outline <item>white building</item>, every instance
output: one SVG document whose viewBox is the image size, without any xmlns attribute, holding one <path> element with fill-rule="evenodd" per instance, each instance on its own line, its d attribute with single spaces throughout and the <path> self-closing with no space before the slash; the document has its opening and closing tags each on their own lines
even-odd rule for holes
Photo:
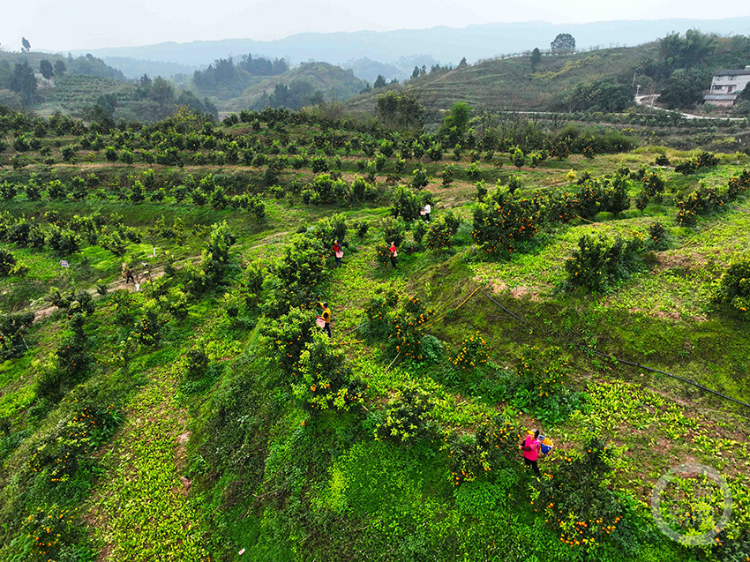
<svg viewBox="0 0 750 562">
<path fill-rule="evenodd" d="M 733 106 L 739 95 L 750 82 L 750 66 L 746 66 L 745 69 L 739 70 L 718 70 L 714 72 L 710 90 L 705 93 L 704 98 L 705 103 L 717 106 L 729 107 Z"/>
</svg>

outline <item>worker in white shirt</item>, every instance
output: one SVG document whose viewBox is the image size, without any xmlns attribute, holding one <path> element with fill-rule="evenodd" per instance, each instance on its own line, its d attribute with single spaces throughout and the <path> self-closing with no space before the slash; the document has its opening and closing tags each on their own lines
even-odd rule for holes
<svg viewBox="0 0 750 562">
<path fill-rule="evenodd" d="M 422 213 L 426 222 L 430 222 L 431 205 L 427 202 L 423 208 L 423 213 Z"/>
</svg>

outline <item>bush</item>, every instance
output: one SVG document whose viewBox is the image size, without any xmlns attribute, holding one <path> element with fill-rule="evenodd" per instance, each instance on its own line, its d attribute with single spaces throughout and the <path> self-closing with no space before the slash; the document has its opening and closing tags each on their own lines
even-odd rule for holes
<svg viewBox="0 0 750 562">
<path fill-rule="evenodd" d="M 13 269 L 16 263 L 16 260 L 12 253 L 4 249 L 0 248 L 0 277 L 7 277 Z"/>
<path fill-rule="evenodd" d="M 338 240 L 342 244 L 344 243 L 347 231 L 347 226 L 345 218 L 343 214 L 336 214 L 328 218 L 321 219 L 315 227 L 314 233 L 316 238 L 321 241 L 322 245 L 327 248 L 332 247 L 334 240 Z"/>
<path fill-rule="evenodd" d="M 428 228 L 427 224 L 423 221 L 417 221 L 414 225 L 412 229 L 412 233 L 413 239 L 416 244 L 421 244 L 424 236 L 427 232 Z"/>
<path fill-rule="evenodd" d="M 729 308 L 739 315 L 741 318 L 746 319 L 750 318 L 750 279 L 750 257 L 743 257 L 732 262 L 722 277 L 713 297 L 713 301 L 718 304 Z"/>
<path fill-rule="evenodd" d="M 62 255 L 68 256 L 79 251 L 80 239 L 73 231 L 59 227 L 54 225 L 50 225 L 47 230 L 45 236 L 45 245 L 54 251 Z"/>
<path fill-rule="evenodd" d="M 401 246 L 405 238 L 406 224 L 400 219 L 389 219 L 391 218 L 383 220 L 382 224 L 384 240 L 389 246 L 392 242 L 398 248 Z"/>
<path fill-rule="evenodd" d="M 429 192 L 417 193 L 410 189 L 404 186 L 396 186 L 389 191 L 389 198 L 392 202 L 391 213 L 393 217 L 399 217 L 408 222 L 415 220 L 420 218 L 420 212 L 424 205 L 432 201 L 432 196 Z"/>
<path fill-rule="evenodd" d="M 505 194 L 497 190 L 492 196 L 488 197 L 474 209 L 472 234 L 474 241 L 484 252 L 493 256 L 506 256 L 518 250 L 521 243 L 529 241 L 536 236 L 541 222 L 541 204 L 538 199 L 516 198 Z"/>
<path fill-rule="evenodd" d="M 21 357 L 28 347 L 24 342 L 24 335 L 31 326 L 35 317 L 35 312 L 16 312 L 18 313 L 0 314 L 0 360 L 5 360 L 13 358 Z"/>
<path fill-rule="evenodd" d="M 264 276 L 265 268 L 262 263 L 256 260 L 248 265 L 243 273 L 240 283 L 240 293 L 245 300 L 246 306 L 250 309 L 255 308 L 260 300 Z"/>
<path fill-rule="evenodd" d="M 750 189 L 750 172 L 746 169 L 738 176 L 731 178 L 728 182 L 727 197 L 732 200 L 749 189 Z"/>
<path fill-rule="evenodd" d="M 677 218 L 677 222 L 682 226 L 691 226 L 695 225 L 697 216 L 708 214 L 717 210 L 725 204 L 724 200 L 715 189 L 701 186 L 684 200 L 677 200 L 676 203 L 678 209 Z"/>
<path fill-rule="evenodd" d="M 520 147 L 516 146 L 509 152 L 509 157 L 512 163 L 519 169 L 525 165 L 526 157 L 523 151 Z"/>
<path fill-rule="evenodd" d="M 663 194 L 665 187 L 665 183 L 662 177 L 656 172 L 646 173 L 643 179 L 644 191 L 649 197 L 653 197 Z"/>
<path fill-rule="evenodd" d="M 498 414 L 491 423 L 483 423 L 478 427 L 474 436 L 459 436 L 452 434 L 448 439 L 451 479 L 455 486 L 459 486 L 458 495 L 462 494 L 463 484 L 479 481 L 482 477 L 491 479 L 494 483 L 501 484 L 507 493 L 509 487 L 513 487 L 518 478 L 515 471 L 507 469 L 497 471 L 494 475 L 489 473 L 504 466 L 508 466 L 514 457 L 518 456 L 517 443 L 520 437 L 518 428 Z"/>
<path fill-rule="evenodd" d="M 427 186 L 429 182 L 427 173 L 425 169 L 420 165 L 413 170 L 411 184 L 412 188 L 419 190 Z"/>
<path fill-rule="evenodd" d="M 524 345 L 520 358 L 516 362 L 516 378 L 511 380 L 506 390 L 513 404 L 533 416 L 548 423 L 559 423 L 565 420 L 572 411 L 580 407 L 584 399 L 583 395 L 572 393 L 568 386 L 570 379 L 570 371 L 569 359 L 560 348 L 552 347 L 541 350 Z"/>
<path fill-rule="evenodd" d="M 682 174 L 687 175 L 693 174 L 702 168 L 711 167 L 715 166 L 719 164 L 719 159 L 714 154 L 703 151 L 697 156 L 684 162 L 682 162 L 675 167 L 675 171 Z"/>
<path fill-rule="evenodd" d="M 450 185 L 453 181 L 454 173 L 454 169 L 452 165 L 446 165 L 441 174 L 442 178 L 442 182 L 444 186 Z"/>
<path fill-rule="evenodd" d="M 133 334 L 140 343 L 150 346 L 156 346 L 160 343 L 162 329 L 166 322 L 160 317 L 156 301 L 154 300 L 147 302 L 144 306 L 144 314 L 138 323 L 137 321 Z"/>
<path fill-rule="evenodd" d="M 291 309 L 277 320 L 268 322 L 261 325 L 260 331 L 265 340 L 273 358 L 289 378 L 298 376 L 300 358 L 307 344 L 311 342 L 313 337 L 313 332 L 316 328 L 314 311 L 310 308 L 295 307 Z"/>
<path fill-rule="evenodd" d="M 481 336 L 479 330 L 475 334 L 464 339 L 460 345 L 458 351 L 455 356 L 448 359 L 457 367 L 463 370 L 472 370 L 486 363 L 489 359 L 489 347 L 487 343 Z"/>
<path fill-rule="evenodd" d="M 615 536 L 617 529 L 625 514 L 625 507 L 616 493 L 605 486 L 607 476 L 613 469 L 611 463 L 615 453 L 600 438 L 592 437 L 583 445 L 581 453 L 577 456 L 565 456 L 561 467 L 551 480 L 543 479 L 535 484 L 536 492 L 532 496 L 536 505 L 544 506 L 544 512 L 548 524 L 560 534 L 561 542 L 576 550 L 590 553 Z"/>
<path fill-rule="evenodd" d="M 667 239 L 668 233 L 665 227 L 660 222 L 656 222 L 649 227 L 648 232 L 648 239 L 646 244 L 649 249 L 658 250 L 665 250 L 668 246 L 668 241 Z"/>
<path fill-rule="evenodd" d="M 387 244 L 383 244 L 375 246 L 375 259 L 380 266 L 387 267 L 390 262 L 390 246 Z"/>
<path fill-rule="evenodd" d="M 236 241 L 236 237 L 230 232 L 226 220 L 219 223 L 214 223 L 211 228 L 211 232 L 208 242 L 202 252 L 202 257 L 200 265 L 200 269 L 207 277 L 206 282 L 209 289 L 219 284 L 223 278 L 229 263 L 229 250 Z"/>
<path fill-rule="evenodd" d="M 409 445 L 421 438 L 430 436 L 434 429 L 430 413 L 435 406 L 429 394 L 414 383 L 413 383 L 397 393 L 388 404 L 383 421 L 376 426 L 375 435 L 378 440 L 393 441 L 402 445 Z"/>
<path fill-rule="evenodd" d="M 432 222 L 426 234 L 426 245 L 429 249 L 438 251 L 443 250 L 452 246 L 452 225 L 447 222 L 443 216 L 438 220 Z"/>
<path fill-rule="evenodd" d="M 358 223 L 355 226 L 357 230 L 357 235 L 360 239 L 364 239 L 365 235 L 366 236 L 370 226 L 369 223 L 363 221 Z"/>
<path fill-rule="evenodd" d="M 196 381 L 201 379 L 205 375 L 209 365 L 209 359 L 204 349 L 200 348 L 195 348 L 188 351 L 185 355 L 183 361 L 183 378 L 189 381 Z"/>
<path fill-rule="evenodd" d="M 618 237 L 611 241 L 603 236 L 597 237 L 585 235 L 578 240 L 578 249 L 573 252 L 573 256 L 565 262 L 565 269 L 567 273 L 566 283 L 570 288 L 580 287 L 590 292 L 597 292 L 605 290 L 612 282 L 629 277 L 630 273 L 640 265 L 640 253 L 643 247 L 642 241 L 637 238 L 626 240 Z"/>
<path fill-rule="evenodd" d="M 77 535 L 78 515 L 77 510 L 55 506 L 44 509 L 37 507 L 24 521 L 24 526 L 28 535 L 33 541 L 31 552 L 34 559 L 43 560 L 58 560 L 63 547 L 74 539 Z"/>
<path fill-rule="evenodd" d="M 433 312 L 425 307 L 419 298 L 411 297 L 403 303 L 402 307 L 396 310 L 391 318 L 389 339 L 391 339 L 396 351 L 408 359 L 419 361 L 423 359 L 422 341 L 423 326 L 432 316 Z"/>
<path fill-rule="evenodd" d="M 508 189 L 509 193 L 514 194 L 517 190 L 522 188 L 521 176 L 517 175 L 513 175 L 509 178 L 508 185 Z"/>
<path fill-rule="evenodd" d="M 296 380 L 293 389 L 295 397 L 302 401 L 304 407 L 314 412 L 322 412 L 328 410 L 348 411 L 364 402 L 363 395 L 367 386 L 361 379 L 354 377 L 342 350 L 335 348 L 328 337 L 319 332 L 312 334 L 312 338 L 300 355 L 295 374 Z"/>
<path fill-rule="evenodd" d="M 62 343 L 55 352 L 54 359 L 54 367 L 43 373 L 38 382 L 36 392 L 39 397 L 48 399 L 56 402 L 62 395 L 64 388 L 71 386 L 81 381 L 87 372 L 92 360 L 91 356 L 86 349 L 88 341 L 84 331 L 84 318 L 82 314 L 73 314 L 68 323 L 68 329 Z"/>
<path fill-rule="evenodd" d="M 73 479 L 81 463 L 82 457 L 92 453 L 112 436 L 123 420 L 122 414 L 111 404 L 106 405 L 97 403 L 89 399 L 76 400 L 75 409 L 66 416 L 36 445 L 28 463 L 29 468 L 34 472 L 48 478 L 50 483 L 64 482 Z M 48 523 L 52 524 L 48 517 Z"/>
</svg>

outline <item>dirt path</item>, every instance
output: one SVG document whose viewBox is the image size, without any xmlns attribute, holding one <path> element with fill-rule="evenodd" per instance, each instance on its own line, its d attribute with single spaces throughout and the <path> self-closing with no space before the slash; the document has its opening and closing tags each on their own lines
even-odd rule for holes
<svg viewBox="0 0 750 562">
<path fill-rule="evenodd" d="M 135 283 L 129 284 L 125 282 L 125 279 L 121 278 L 107 286 L 108 291 L 124 290 L 128 290 L 132 292 L 136 291 Z M 38 322 L 45 319 L 51 315 L 58 307 L 53 305 L 37 309 L 32 311 L 36 313 L 34 323 Z M 164 267 L 159 267 L 151 270 L 148 275 L 140 275 L 139 282 L 150 279 L 154 280 L 164 275 Z M 94 287 L 86 290 L 90 294 L 96 299 L 100 296 Z M 182 261 L 180 263 L 191 261 L 195 261 L 201 257 L 199 255 Z"/>
<path fill-rule="evenodd" d="M 125 278 L 119 278 L 107 286 L 108 291 L 127 290 L 134 293 L 136 289 L 135 283 L 126 283 Z M 164 266 L 154 267 L 148 274 L 141 273 L 137 278 L 139 283 L 156 280 L 164 275 Z M 53 306 L 42 306 L 31 310 L 35 315 L 34 323 L 44 320 L 53 314 L 57 307 Z M 277 239 L 289 234 L 292 231 L 284 231 L 272 234 L 258 241 L 256 245 L 250 247 L 249 250 L 256 249 L 265 245 L 276 242 Z M 175 262 L 175 265 L 184 264 L 189 262 L 194 263 L 200 260 L 202 256 L 198 255 Z M 100 296 L 97 292 L 95 287 L 85 290 L 96 299 Z M 242 249 L 243 245 L 237 245 L 233 246 L 234 250 Z"/>
</svg>

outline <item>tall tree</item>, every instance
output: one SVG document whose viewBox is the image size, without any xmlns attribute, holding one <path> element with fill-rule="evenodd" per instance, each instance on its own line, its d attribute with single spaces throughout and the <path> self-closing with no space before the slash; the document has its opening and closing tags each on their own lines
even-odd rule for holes
<svg viewBox="0 0 750 562">
<path fill-rule="evenodd" d="M 49 60 L 45 59 L 40 61 L 40 72 L 45 79 L 49 79 L 54 76 L 54 72 L 52 64 Z"/>
<path fill-rule="evenodd" d="M 534 48 L 531 55 L 531 59 L 532 69 L 535 69 L 536 65 L 540 62 L 541 62 L 541 52 L 538 48 Z"/>
<path fill-rule="evenodd" d="M 57 76 L 60 76 L 64 74 L 67 70 L 67 68 L 65 63 L 62 59 L 58 59 L 54 64 L 54 71 Z"/>
<path fill-rule="evenodd" d="M 412 79 L 418 78 L 420 75 L 420 71 L 418 67 L 416 66 L 415 66 L 411 76 Z"/>
<path fill-rule="evenodd" d="M 567 33 L 562 33 L 557 35 L 555 39 L 551 42 L 550 46 L 552 51 L 562 52 L 570 51 L 574 51 L 576 47 L 576 43 L 574 38 L 571 34 Z"/>
<path fill-rule="evenodd" d="M 27 106 L 37 102 L 39 97 L 37 93 L 37 83 L 32 68 L 25 62 L 21 64 L 16 63 L 12 74 L 10 78 L 10 89 L 20 94 L 23 104 Z"/>
<path fill-rule="evenodd" d="M 453 143 L 460 142 L 469 127 L 471 119 L 472 110 L 471 106 L 464 102 L 455 102 L 446 118 L 445 116 L 444 122 L 440 129 L 440 134 L 448 136 L 449 140 Z"/>
<path fill-rule="evenodd" d="M 460 62 L 458 66 L 458 68 L 462 68 L 468 66 L 468 63 L 466 57 L 463 57 Z"/>
<path fill-rule="evenodd" d="M 381 88 L 385 86 L 386 85 L 386 81 L 384 77 L 382 75 L 378 75 L 375 82 L 373 87 L 377 89 L 377 88 Z"/>
<path fill-rule="evenodd" d="M 22 51 L 27 52 L 29 52 L 31 48 L 30 42 L 24 37 L 22 37 Z"/>
</svg>

